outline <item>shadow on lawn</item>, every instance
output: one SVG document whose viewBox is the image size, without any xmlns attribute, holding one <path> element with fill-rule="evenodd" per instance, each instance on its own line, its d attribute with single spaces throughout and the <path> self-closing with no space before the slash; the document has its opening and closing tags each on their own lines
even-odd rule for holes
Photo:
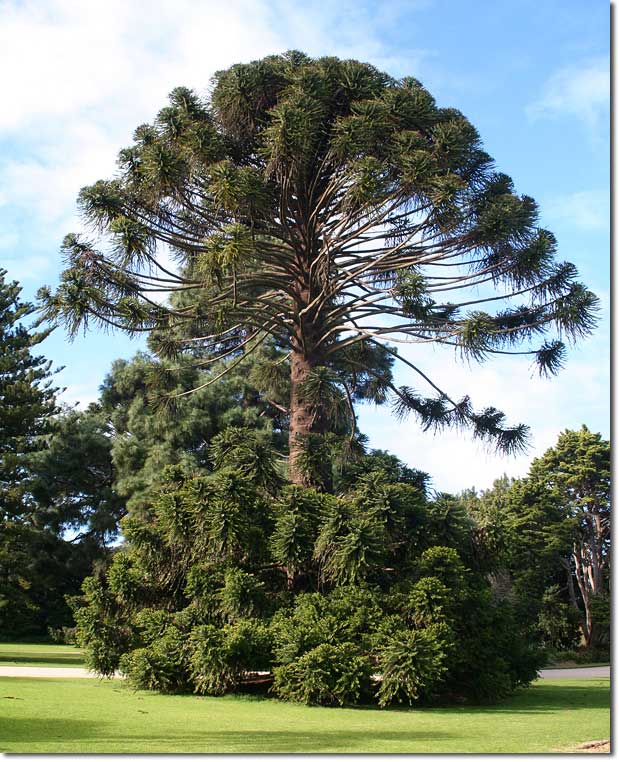
<svg viewBox="0 0 619 762">
<path fill-rule="evenodd" d="M 3 651 L 0 655 L 0 664 L 22 665 L 25 666 L 45 663 L 51 666 L 83 666 L 84 662 L 83 658 L 79 653 L 62 655 L 56 654 L 36 653 L 25 654 L 18 652 L 11 652 Z"/>
<path fill-rule="evenodd" d="M 421 706 L 410 706 L 406 705 L 394 706 L 381 710 L 375 705 L 371 704 L 345 707 L 344 711 L 360 712 L 371 711 L 390 714 L 422 712 L 441 713 L 447 715 L 506 713 L 510 714 L 552 712 L 568 709 L 605 709 L 610 707 L 610 685 L 608 679 L 600 679 L 596 684 L 583 686 L 537 684 L 531 687 L 517 689 L 515 694 L 495 704 L 437 704 Z M 222 698 L 231 701 L 244 700 L 275 703 L 279 700 L 263 696 L 236 694 Z M 337 713 L 344 709 L 337 707 L 320 707 L 321 710 Z M 207 696 L 201 700 L 209 700 Z"/>
<path fill-rule="evenodd" d="M 449 714 L 454 713 L 460 716 L 464 714 L 474 714 L 507 713 L 511 714 L 540 712 L 582 708 L 591 709 L 602 709 L 610 707 L 610 685 L 607 678 L 605 684 L 602 678 L 598 684 L 583 686 L 557 685 L 538 684 L 530 687 L 517 689 L 515 694 L 495 704 L 436 704 L 420 706 L 393 706 L 381 711 L 390 713 L 427 712 Z M 348 708 L 354 711 L 378 711 L 374 704 Z"/>
<path fill-rule="evenodd" d="M 429 732 L 374 730 L 331 730 L 327 729 L 299 731 L 279 730 L 249 730 L 212 731 L 206 727 L 196 730 L 174 728 L 172 736 L 178 751 L 208 752 L 222 750 L 247 753 L 300 752 L 312 753 L 344 751 L 353 749 L 374 748 L 377 743 L 385 744 L 386 752 L 390 743 L 408 742 L 417 747 L 420 743 L 452 738 L 453 734 L 433 731 Z M 65 749 L 69 753 L 73 751 L 77 742 L 93 751 L 104 750 L 107 743 L 113 743 L 115 751 L 125 749 L 129 752 L 144 748 L 150 753 L 157 753 L 157 742 L 161 741 L 161 749 L 168 751 L 172 734 L 147 730 L 141 733 L 127 733 L 113 723 L 99 723 L 77 720 L 21 718 L 17 719 L 0 719 L 0 753 L 8 746 L 19 744 L 19 751 L 27 752 L 30 745 L 37 746 L 39 751 L 47 748 L 57 753 Z"/>
<path fill-rule="evenodd" d="M 354 752 L 361 753 L 365 750 L 371 751 L 380 745 L 382 753 L 389 753 L 389 743 L 398 743 L 398 751 L 402 753 L 401 743 L 410 743 L 410 749 L 420 751 L 420 744 L 426 743 L 431 744 L 439 740 L 446 740 L 456 737 L 452 734 L 438 731 L 427 732 L 376 730 L 331 730 L 323 728 L 303 731 L 274 730 L 270 731 L 253 730 L 243 731 L 208 731 L 189 733 L 173 737 L 180 749 L 187 746 L 196 751 L 207 753 L 225 748 L 228 753 L 275 753 L 290 752 L 299 753 Z M 127 736 L 126 741 L 131 744 L 137 741 L 169 741 L 169 736 L 155 736 L 148 734 L 143 737 Z"/>
<path fill-rule="evenodd" d="M 84 720 L 11 717 L 0 717 L 0 752 L 5 752 L 5 745 L 17 743 L 27 746 L 28 743 L 37 744 L 47 741 L 56 746 L 61 740 L 70 742 L 95 738 L 100 735 L 101 725 L 95 722 Z"/>
<path fill-rule="evenodd" d="M 542 682 L 529 688 L 519 689 L 515 695 L 497 705 L 484 707 L 474 707 L 478 711 L 519 713 L 553 711 L 569 709 L 604 709 L 610 707 L 610 680 L 584 686 L 546 685 Z"/>
</svg>

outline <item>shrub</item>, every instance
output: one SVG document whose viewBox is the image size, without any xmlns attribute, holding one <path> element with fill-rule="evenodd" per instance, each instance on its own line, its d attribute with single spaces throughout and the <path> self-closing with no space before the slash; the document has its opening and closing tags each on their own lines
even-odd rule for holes
<svg viewBox="0 0 619 762">
<path fill-rule="evenodd" d="M 435 577 L 448 588 L 457 590 L 465 586 L 467 579 L 467 571 L 458 553 L 454 548 L 442 546 L 433 546 L 422 553 L 417 564 L 418 577 Z"/>
<path fill-rule="evenodd" d="M 371 666 L 367 657 L 361 654 L 357 646 L 349 642 L 334 645 L 325 642 L 289 663 L 275 668 L 274 691 L 282 698 L 311 705 L 341 705 L 357 702 L 362 695 L 369 695 Z"/>
<path fill-rule="evenodd" d="M 205 625 L 194 628 L 190 637 L 191 656 L 189 666 L 190 677 L 196 693 L 211 695 L 221 695 L 239 687 L 247 672 L 268 670 L 271 659 L 271 641 L 268 629 L 264 624 L 254 620 L 246 620 L 219 628 L 212 625 Z"/>
<path fill-rule="evenodd" d="M 252 574 L 237 568 L 230 568 L 225 571 L 223 588 L 219 591 L 218 596 L 221 612 L 227 621 L 232 621 L 257 614 L 263 606 L 264 597 L 263 584 Z"/>
<path fill-rule="evenodd" d="M 150 645 L 162 637 L 171 622 L 171 616 L 170 612 L 160 609 L 154 608 L 146 608 L 138 612 L 133 618 L 132 622 L 140 636 L 140 641 L 145 645 Z"/>
<path fill-rule="evenodd" d="M 444 634 L 442 630 L 431 627 L 423 630 L 401 631 L 390 637 L 378 652 L 378 671 L 382 678 L 377 693 L 378 703 L 382 707 L 395 702 L 406 702 L 410 703 L 431 693 L 440 682 L 443 674 L 446 670 L 445 661 L 446 656 Z"/>
<path fill-rule="evenodd" d="M 443 622 L 451 613 L 453 595 L 443 583 L 435 577 L 424 577 L 415 583 L 412 587 L 405 604 L 405 610 L 412 623 L 416 626 L 426 626 L 434 623 Z"/>
<path fill-rule="evenodd" d="M 261 481 L 252 470 L 252 449 L 238 431 L 219 440 L 214 452 L 219 469 L 215 474 L 195 477 L 179 466 L 168 470 L 168 481 L 140 517 L 129 516 L 122 525 L 128 546 L 118 550 L 107 573 L 100 572 L 84 584 L 84 595 L 76 604 L 77 633 L 90 667 L 107 676 L 120 666 L 134 687 L 170 692 L 189 691 L 213 695 L 246 689 L 259 671 L 270 673 L 279 697 L 311 704 L 339 705 L 373 699 L 383 706 L 398 702 L 429 701 L 433 696 L 491 701 L 534 679 L 540 659 L 531 644 L 537 632 L 533 627 L 534 618 L 517 615 L 518 596 L 494 596 L 487 578 L 469 557 L 448 546 L 454 536 L 466 554 L 465 526 L 447 498 L 431 517 L 423 491 L 407 483 L 390 484 L 385 473 L 374 472 L 359 480 L 355 489 L 340 497 L 297 486 L 277 486 L 266 471 Z M 371 672 L 381 673 L 383 679 L 372 684 Z"/>
<path fill-rule="evenodd" d="M 165 693 L 176 693 L 186 691 L 189 686 L 189 676 L 188 665 L 189 653 L 186 635 L 176 627 L 171 625 L 166 627 L 162 637 L 156 639 L 145 647 L 132 650 L 123 656 L 120 661 L 120 671 L 125 674 L 130 685 L 135 689 L 156 690 Z"/>
<path fill-rule="evenodd" d="M 85 649 L 85 661 L 87 668 L 104 676 L 112 676 L 118 667 L 121 656 L 132 647 L 133 635 L 127 618 L 123 613 L 112 594 L 104 586 L 100 580 L 90 576 L 83 583 L 84 605 L 75 607 L 74 614 L 76 622 L 76 639 L 78 644 Z"/>
<path fill-rule="evenodd" d="M 302 654 L 324 643 L 331 644 L 341 643 L 347 641 L 361 643 L 369 639 L 369 634 L 375 629 L 383 614 L 374 592 L 370 589 L 351 586 L 337 588 L 328 594 L 310 593 L 298 595 L 291 610 L 279 610 L 273 618 L 271 627 L 275 648 L 276 660 L 281 663 L 290 662 Z"/>
</svg>

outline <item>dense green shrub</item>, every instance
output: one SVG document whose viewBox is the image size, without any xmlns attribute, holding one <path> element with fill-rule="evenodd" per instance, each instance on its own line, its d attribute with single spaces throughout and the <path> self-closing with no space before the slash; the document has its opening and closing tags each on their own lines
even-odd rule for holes
<svg viewBox="0 0 619 762">
<path fill-rule="evenodd" d="M 125 674 L 130 685 L 135 689 L 156 690 L 165 693 L 175 693 L 189 690 L 189 675 L 188 670 L 189 650 L 186 635 L 173 625 L 167 625 L 161 636 L 151 641 L 147 646 L 135 649 L 123 655 L 119 664 L 120 671 Z"/>
<path fill-rule="evenodd" d="M 253 462 L 254 452 L 236 431 L 219 439 L 214 459 L 222 467 L 213 474 L 197 476 L 171 466 L 150 510 L 124 520 L 126 546 L 117 551 L 108 572 L 86 581 L 81 606 L 77 607 L 78 637 L 91 667 L 105 676 L 120 668 L 133 686 L 165 692 L 191 691 L 209 695 L 245 690 L 250 684 L 268 687 L 280 698 L 314 704 L 342 705 L 373 701 L 383 705 L 450 697 L 490 702 L 534 678 L 540 662 L 532 631 L 521 625 L 510 597 L 502 596 L 472 564 L 467 524 L 443 495 L 441 506 L 433 508 L 421 488 L 405 481 L 390 483 L 385 471 L 373 471 L 357 479 L 347 493 L 335 496 L 299 486 L 281 485 L 270 468 Z"/>
<path fill-rule="evenodd" d="M 327 594 L 315 593 L 304 593 L 296 597 L 293 608 L 279 610 L 272 619 L 271 630 L 274 642 L 274 650 L 277 662 L 286 664 L 322 644 L 334 644 L 346 642 L 361 642 L 368 639 L 370 633 L 377 627 L 382 615 L 382 610 L 377 601 L 377 597 L 369 588 L 346 587 L 336 588 Z"/>
<path fill-rule="evenodd" d="M 190 673 L 195 692 L 211 695 L 220 695 L 239 686 L 246 673 L 268 670 L 271 663 L 271 643 L 268 628 L 259 621 L 245 620 L 219 628 L 209 625 L 198 626 L 191 632 L 190 641 L 191 653 L 190 664 Z"/>
<path fill-rule="evenodd" d="M 368 696 L 370 692 L 371 665 L 367 656 L 363 654 L 355 644 L 347 642 L 336 644 L 322 643 L 290 662 L 274 669 L 274 690 L 279 697 L 308 704 L 333 705 L 341 705 L 357 702 L 361 696 Z"/>
<path fill-rule="evenodd" d="M 76 627 L 76 638 L 79 645 L 85 647 L 85 661 L 86 667 L 104 676 L 112 676 L 118 668 L 121 657 L 130 650 L 134 636 L 128 619 L 115 597 L 100 578 L 90 577 L 83 582 L 83 602 L 74 600 Z"/>
<path fill-rule="evenodd" d="M 431 627 L 423 630 L 401 630 L 386 640 L 378 652 L 378 671 L 381 677 L 380 685 L 377 694 L 379 706 L 385 706 L 394 702 L 412 702 L 422 697 L 431 695 L 446 670 L 446 638 L 449 632 L 447 628 Z"/>
</svg>

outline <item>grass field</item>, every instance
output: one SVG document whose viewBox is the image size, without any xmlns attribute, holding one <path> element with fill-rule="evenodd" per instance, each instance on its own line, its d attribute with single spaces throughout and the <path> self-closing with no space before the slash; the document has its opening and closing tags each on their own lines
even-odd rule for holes
<svg viewBox="0 0 619 762">
<path fill-rule="evenodd" d="M 608 679 L 541 681 L 496 706 L 382 710 L 313 708 L 259 698 L 227 697 L 165 696 L 129 690 L 119 681 L 0 678 L 0 752 L 94 753 L 219 752 L 253 753 L 302 752 L 332 753 L 343 752 L 421 753 L 454 752 L 545 752 L 569 748 L 585 741 L 610 737 L 610 692 Z"/>
<path fill-rule="evenodd" d="M 78 648 L 67 645 L 44 644 L 0 643 L 0 664 L 4 665 L 19 666 L 71 667 L 83 667 L 83 656 Z"/>
</svg>

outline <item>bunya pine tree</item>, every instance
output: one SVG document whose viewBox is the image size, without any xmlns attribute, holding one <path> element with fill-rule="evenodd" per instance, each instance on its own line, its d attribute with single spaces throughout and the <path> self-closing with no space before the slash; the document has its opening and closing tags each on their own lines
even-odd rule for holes
<svg viewBox="0 0 619 762">
<path fill-rule="evenodd" d="M 218 72 L 206 101 L 184 87 L 175 89 L 153 123 L 136 128 L 133 144 L 119 153 L 119 174 L 81 190 L 78 203 L 87 223 L 101 234 L 100 241 L 70 234 L 62 245 L 68 264 L 57 290 L 40 293 L 49 318 L 63 320 L 72 335 L 93 323 L 157 336 L 160 351 L 173 359 L 201 347 L 212 364 L 229 357 L 228 371 L 269 339 L 289 358 L 289 475 L 296 484 L 310 482 L 305 467 L 312 439 L 329 431 L 335 410 L 352 400 L 358 374 L 370 375 L 382 400 L 390 399 L 398 415 L 415 414 L 425 428 L 465 427 L 506 453 L 522 447 L 528 438 L 525 424 L 507 425 L 504 414 L 492 406 L 476 410 L 467 395 L 455 400 L 411 358 L 400 355 L 393 346 L 441 345 L 480 363 L 495 354 L 529 354 L 541 373 L 554 374 L 565 361 L 565 341 L 585 336 L 594 326 L 597 298 L 578 281 L 574 265 L 556 260 L 556 237 L 538 226 L 538 208 L 530 196 L 516 194 L 511 178 L 497 170 L 472 124 L 457 109 L 438 107 L 430 93 L 413 77 L 397 80 L 368 64 L 289 52 Z M 398 386 L 375 365 L 385 355 L 405 363 L 420 386 Z"/>
</svg>

